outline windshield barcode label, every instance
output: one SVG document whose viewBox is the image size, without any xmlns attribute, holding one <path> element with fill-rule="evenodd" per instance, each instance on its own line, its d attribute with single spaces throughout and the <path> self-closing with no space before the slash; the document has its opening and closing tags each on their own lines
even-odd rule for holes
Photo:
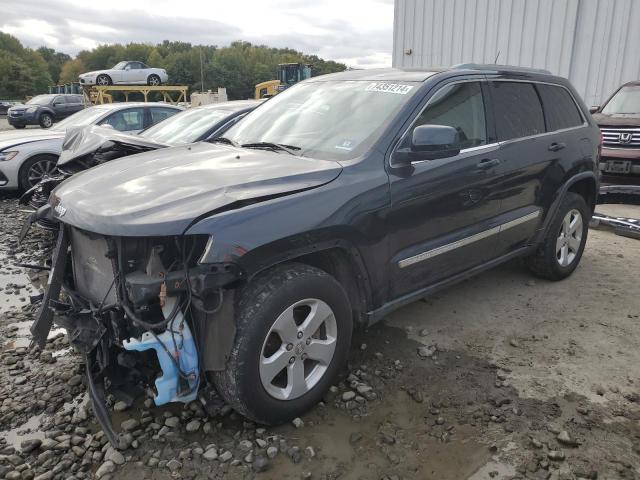
<svg viewBox="0 0 640 480">
<path fill-rule="evenodd" d="M 370 84 L 366 87 L 365 91 L 371 91 L 389 93 L 400 94 L 405 95 L 415 86 L 389 83 L 375 82 Z"/>
</svg>

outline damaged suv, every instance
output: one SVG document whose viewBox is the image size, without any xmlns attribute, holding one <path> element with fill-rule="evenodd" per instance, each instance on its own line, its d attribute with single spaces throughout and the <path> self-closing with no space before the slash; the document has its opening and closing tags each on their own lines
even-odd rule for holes
<svg viewBox="0 0 640 480">
<path fill-rule="evenodd" d="M 118 398 L 133 397 L 137 386 L 155 385 L 155 404 L 199 399 L 214 404 L 220 397 L 243 415 L 266 424 L 292 419 L 317 403 L 334 382 L 347 357 L 353 327 L 371 325 L 392 310 L 509 259 L 523 256 L 534 273 L 554 281 L 567 277 L 578 265 L 586 242 L 588 223 L 596 200 L 600 133 L 568 80 L 541 71 L 491 65 L 466 65 L 439 71 L 416 71 L 392 69 L 353 71 L 313 78 L 290 88 L 252 112 L 213 143 L 204 142 L 143 153 L 134 161 L 119 159 L 77 174 L 56 188 L 50 198 L 52 218 L 61 223 L 47 291 L 32 331 L 36 344 L 43 345 L 53 321 L 66 328 L 72 345 L 85 355 L 88 384 L 95 411 L 112 443 L 117 444 L 104 401 L 106 390 Z"/>
</svg>

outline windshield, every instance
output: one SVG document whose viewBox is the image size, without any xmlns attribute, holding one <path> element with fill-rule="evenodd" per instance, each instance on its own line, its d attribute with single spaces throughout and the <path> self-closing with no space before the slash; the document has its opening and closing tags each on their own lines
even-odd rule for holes
<svg viewBox="0 0 640 480">
<path fill-rule="evenodd" d="M 120 62 L 113 67 L 111 68 L 114 70 L 122 70 L 126 66 L 128 62 L 124 61 L 123 61 L 121 62 Z"/>
<path fill-rule="evenodd" d="M 601 112 L 605 114 L 640 114 L 640 86 L 627 86 L 620 89 L 605 106 Z"/>
<path fill-rule="evenodd" d="M 34 97 L 30 100 L 25 103 L 28 105 L 44 105 L 49 104 L 54 96 L 55 95 L 39 95 Z"/>
<path fill-rule="evenodd" d="M 265 142 L 284 145 L 294 148 L 297 155 L 329 160 L 342 160 L 354 158 L 366 151 L 377 137 L 381 130 L 399 109 L 417 90 L 416 83 L 403 83 L 360 81 L 321 81 L 298 84 L 277 95 L 247 116 L 224 135 L 228 139 L 241 145 L 261 143 Z"/>
<path fill-rule="evenodd" d="M 85 126 L 93 124 L 106 113 L 108 110 L 102 107 L 97 106 L 93 107 L 90 107 L 80 111 L 70 116 L 64 120 L 54 125 L 50 130 L 59 131 L 64 131 L 68 128 L 72 127 Z"/>
<path fill-rule="evenodd" d="M 140 134 L 140 136 L 156 142 L 172 145 L 181 145 L 196 142 L 214 126 L 233 113 L 228 110 L 205 108 L 195 108 L 175 115 L 149 128 Z"/>
</svg>

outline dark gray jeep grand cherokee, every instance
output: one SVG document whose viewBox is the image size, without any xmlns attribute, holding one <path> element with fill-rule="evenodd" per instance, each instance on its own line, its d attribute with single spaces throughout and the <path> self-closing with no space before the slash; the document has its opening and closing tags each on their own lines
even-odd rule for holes
<svg viewBox="0 0 640 480">
<path fill-rule="evenodd" d="M 389 312 L 455 282 L 516 257 L 524 257 L 534 274 L 557 281 L 571 275 L 581 259 L 598 188 L 599 131 L 570 83 L 547 72 L 494 65 L 464 65 L 441 71 L 365 70 L 322 76 L 300 83 L 263 104 L 216 141 L 149 152 L 93 168 L 71 178 L 51 193 L 51 217 L 62 223 L 43 306 L 32 328 L 35 342 L 42 346 L 53 321 L 66 328 L 73 345 L 86 356 L 88 384 L 96 413 L 112 443 L 118 444 L 104 401 L 105 390 L 131 401 L 137 386 L 155 383 L 155 404 L 200 399 L 214 405 L 220 397 L 239 412 L 261 423 L 288 421 L 313 406 L 334 381 L 346 359 L 353 327 L 371 325 Z"/>
</svg>

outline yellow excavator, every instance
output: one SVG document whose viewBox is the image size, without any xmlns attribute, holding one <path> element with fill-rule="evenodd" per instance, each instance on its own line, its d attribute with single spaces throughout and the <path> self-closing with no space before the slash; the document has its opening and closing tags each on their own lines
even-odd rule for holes
<svg viewBox="0 0 640 480">
<path fill-rule="evenodd" d="M 261 99 L 271 97 L 300 81 L 307 79 L 311 77 L 311 66 L 300 63 L 286 63 L 278 65 L 278 79 L 261 82 L 255 86 L 255 99 Z"/>
</svg>

